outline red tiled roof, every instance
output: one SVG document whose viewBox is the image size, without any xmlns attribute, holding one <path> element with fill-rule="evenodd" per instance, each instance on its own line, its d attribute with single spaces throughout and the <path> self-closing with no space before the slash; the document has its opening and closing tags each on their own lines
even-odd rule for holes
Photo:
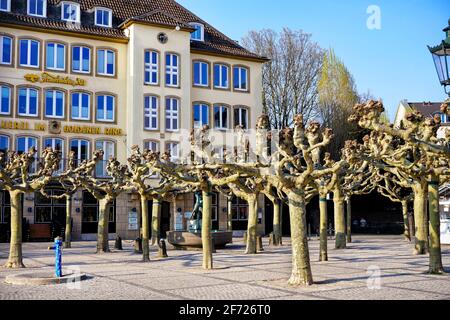
<svg viewBox="0 0 450 320">
<path fill-rule="evenodd" d="M 197 50 L 219 55 L 227 55 L 256 60 L 261 61 L 266 61 L 267 59 L 251 52 L 241 46 L 179 4 L 174 0 L 74 0 L 79 3 L 82 13 L 82 22 L 81 26 L 74 26 L 49 15 L 48 18 L 39 18 L 26 16 L 26 12 L 15 12 L 14 4 L 12 7 L 12 13 L 0 13 L 0 24 L 3 23 L 45 28 L 64 31 L 82 33 L 121 39 L 127 39 L 121 27 L 127 21 L 142 22 L 173 27 L 177 25 L 185 29 L 190 27 L 189 23 L 194 22 L 203 23 L 205 31 L 204 42 L 196 41 L 191 41 L 191 48 Z M 105 7 L 113 10 L 113 28 L 96 27 L 91 21 L 86 21 L 86 15 L 93 12 L 94 7 Z M 53 8 L 59 4 L 62 0 L 47 0 L 49 8 Z"/>
</svg>

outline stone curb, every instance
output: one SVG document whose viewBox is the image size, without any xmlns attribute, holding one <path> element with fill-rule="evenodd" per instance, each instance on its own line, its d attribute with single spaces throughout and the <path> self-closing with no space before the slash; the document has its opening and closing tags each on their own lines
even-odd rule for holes
<svg viewBox="0 0 450 320">
<path fill-rule="evenodd" d="M 18 285 L 47 285 L 67 283 L 74 283 L 78 281 L 86 280 L 86 274 L 71 274 L 65 275 L 60 278 L 55 277 L 50 275 L 50 273 L 43 273 L 45 272 L 38 273 L 32 272 L 34 273 L 25 273 L 10 275 L 5 278 L 5 282 L 9 284 Z"/>
</svg>

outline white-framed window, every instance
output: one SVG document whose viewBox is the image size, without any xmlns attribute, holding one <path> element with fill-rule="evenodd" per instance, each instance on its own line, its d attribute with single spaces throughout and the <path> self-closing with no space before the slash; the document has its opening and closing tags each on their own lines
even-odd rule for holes
<svg viewBox="0 0 450 320">
<path fill-rule="evenodd" d="M 19 62 L 20 66 L 35 68 L 39 68 L 40 64 L 39 65 L 40 57 L 40 42 L 36 40 L 28 39 L 20 39 L 20 57 Z"/>
<path fill-rule="evenodd" d="M 165 150 L 170 153 L 170 160 L 172 161 L 176 161 L 179 159 L 180 155 L 179 143 L 175 142 L 167 142 L 165 146 Z"/>
<path fill-rule="evenodd" d="M 61 173 L 64 169 L 65 155 L 64 140 L 59 138 L 45 138 L 44 141 L 44 148 L 50 147 L 52 150 L 57 151 L 60 153 L 60 157 L 61 159 L 57 173 Z"/>
<path fill-rule="evenodd" d="M 46 68 L 48 69 L 61 71 L 65 70 L 66 51 L 66 47 L 64 44 L 58 43 L 53 43 L 51 42 L 46 44 Z"/>
<path fill-rule="evenodd" d="M 38 104 L 39 94 L 37 89 L 31 88 L 20 88 L 18 94 L 18 115 L 23 116 L 34 117 L 38 117 Z"/>
<path fill-rule="evenodd" d="M 65 21 L 74 22 L 80 23 L 80 5 L 77 3 L 67 2 L 63 2 L 61 8 L 61 19 Z"/>
<path fill-rule="evenodd" d="M 238 126 L 238 125 L 243 127 L 244 129 L 248 129 L 248 116 L 249 116 L 248 112 L 248 108 L 242 107 L 235 107 L 234 110 L 234 127 Z"/>
<path fill-rule="evenodd" d="M 242 91 L 248 91 L 248 77 L 249 71 L 248 73 L 248 68 L 239 66 L 237 66 L 233 68 L 233 87 L 235 90 Z"/>
<path fill-rule="evenodd" d="M 10 12 L 11 10 L 11 5 L 10 0 L 0 0 L 0 11 Z"/>
<path fill-rule="evenodd" d="M 95 146 L 96 150 L 103 150 L 104 154 L 103 156 L 103 160 L 98 163 L 96 167 L 96 176 L 99 177 L 108 177 L 108 175 L 106 169 L 107 163 L 110 158 L 115 156 L 115 142 L 107 140 L 100 140 L 96 141 Z"/>
<path fill-rule="evenodd" d="M 194 61 L 193 64 L 193 71 L 194 75 L 193 78 L 194 82 L 194 86 L 208 87 L 209 85 L 209 64 L 205 62 L 201 61 Z"/>
<path fill-rule="evenodd" d="M 97 72 L 99 75 L 110 76 L 115 76 L 115 52 L 111 50 L 105 49 L 98 49 L 97 52 Z"/>
<path fill-rule="evenodd" d="M 450 116 L 444 113 L 440 113 L 441 123 L 450 123 Z"/>
<path fill-rule="evenodd" d="M 11 65 L 12 63 L 13 40 L 11 37 L 6 36 L 2 35 L 4 36 L 0 36 L 0 64 L 7 65 Z"/>
<path fill-rule="evenodd" d="M 45 116 L 49 118 L 64 118 L 65 95 L 63 91 L 55 90 L 46 90 L 45 95 Z"/>
<path fill-rule="evenodd" d="M 166 98 L 166 131 L 178 131 L 179 127 L 178 123 L 179 107 L 179 100 L 176 98 Z"/>
<path fill-rule="evenodd" d="M 197 103 L 193 105 L 193 127 L 196 129 L 201 128 L 205 125 L 210 125 L 209 120 L 209 106 L 205 104 Z"/>
<path fill-rule="evenodd" d="M 221 105 L 215 105 L 214 108 L 214 127 L 215 129 L 224 130 L 228 129 L 229 115 L 229 109 L 227 106 Z"/>
<path fill-rule="evenodd" d="M 204 25 L 200 23 L 199 23 L 194 22 L 189 24 L 194 28 L 195 28 L 195 31 L 191 33 L 191 40 L 198 41 L 204 41 Z"/>
<path fill-rule="evenodd" d="M 33 147 L 37 150 L 37 140 L 35 137 L 25 136 L 18 136 L 16 140 L 16 149 L 19 154 L 26 153 Z M 35 173 L 37 169 L 37 161 L 34 161 L 33 162 L 29 168 L 29 172 L 31 173 Z M 38 151 L 35 155 L 36 160 L 37 160 L 38 155 Z"/>
<path fill-rule="evenodd" d="M 180 86 L 179 85 L 179 56 L 176 54 L 171 53 L 167 53 L 166 56 L 166 82 L 165 82 L 167 86 L 176 87 Z"/>
<path fill-rule="evenodd" d="M 89 47 L 79 46 L 75 46 L 73 47 L 72 48 L 72 71 L 76 73 L 90 73 L 91 69 L 91 50 Z"/>
<path fill-rule="evenodd" d="M 115 97 L 112 95 L 98 95 L 97 98 L 97 102 L 96 117 L 97 121 L 112 122 L 116 121 L 115 120 L 115 107 L 116 102 L 115 101 Z"/>
<path fill-rule="evenodd" d="M 29 15 L 41 17 L 46 17 L 47 11 L 47 0 L 27 0 L 27 14 Z"/>
<path fill-rule="evenodd" d="M 88 140 L 78 139 L 72 139 L 70 142 L 70 151 L 73 151 L 75 155 L 75 160 L 77 160 L 77 162 L 80 162 L 88 159 L 90 152 L 90 143 Z"/>
<path fill-rule="evenodd" d="M 144 101 L 144 128 L 147 130 L 158 130 L 159 104 L 159 98 L 156 96 L 145 96 Z"/>
<path fill-rule="evenodd" d="M 1 85 L 0 88 L 0 114 L 5 115 L 10 115 L 11 113 L 12 90 L 11 87 L 5 85 Z"/>
<path fill-rule="evenodd" d="M 214 67 L 214 86 L 215 88 L 224 89 L 228 89 L 229 87 L 229 68 L 227 65 L 221 64 L 215 64 Z"/>
<path fill-rule="evenodd" d="M 95 25 L 105 27 L 112 27 L 112 10 L 110 9 L 97 7 L 96 9 L 95 7 Z"/>
<path fill-rule="evenodd" d="M 159 53 L 155 51 L 151 50 L 146 50 L 144 59 L 145 65 L 144 83 L 147 84 L 154 85 L 158 85 L 159 81 Z"/>
<path fill-rule="evenodd" d="M 149 150 L 155 152 L 159 152 L 159 143 L 155 141 L 149 140 L 145 141 L 144 142 L 144 150 Z"/>
<path fill-rule="evenodd" d="M 71 118 L 74 120 L 86 120 L 86 121 L 90 120 L 90 110 L 91 98 L 91 94 L 83 92 L 73 92 L 71 95 Z"/>
<path fill-rule="evenodd" d="M 2 153 L 6 154 L 8 150 L 9 152 L 10 146 L 10 137 L 6 135 L 0 135 L 0 152 L 4 152 Z"/>
</svg>

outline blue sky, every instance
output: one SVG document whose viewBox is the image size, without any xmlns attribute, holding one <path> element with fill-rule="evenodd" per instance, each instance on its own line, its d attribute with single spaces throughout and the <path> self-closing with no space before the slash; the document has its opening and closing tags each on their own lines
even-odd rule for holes
<svg viewBox="0 0 450 320">
<path fill-rule="evenodd" d="M 412 101 L 442 101 L 447 97 L 438 81 L 431 56 L 426 46 L 439 44 L 445 36 L 442 30 L 447 24 L 450 14 L 450 0 L 444 0 L 288 0 L 178 0 L 178 2 L 233 39 L 239 40 L 250 30 L 259 30 L 265 28 L 280 30 L 284 27 L 303 30 L 308 33 L 324 48 L 333 48 L 335 52 L 344 62 L 354 76 L 359 92 L 369 91 L 377 98 L 382 98 L 392 121 L 399 101 L 405 99 Z M 366 23 L 369 16 L 366 11 L 370 5 L 378 5 L 381 13 L 381 30 L 368 30 Z"/>
</svg>

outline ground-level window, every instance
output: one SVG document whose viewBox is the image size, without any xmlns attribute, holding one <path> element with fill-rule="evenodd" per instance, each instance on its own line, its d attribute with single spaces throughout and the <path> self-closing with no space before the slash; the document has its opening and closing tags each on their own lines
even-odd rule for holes
<svg viewBox="0 0 450 320">
<path fill-rule="evenodd" d="M 35 192 L 35 223 L 49 223 L 57 221 L 62 224 L 65 220 L 66 212 L 66 199 L 64 198 L 60 199 L 48 198 L 44 196 L 39 192 Z M 61 196 L 65 191 L 58 189 L 48 189 L 44 191 L 51 196 Z"/>
<path fill-rule="evenodd" d="M 82 212 L 82 234 L 90 234 L 97 233 L 99 213 L 99 208 L 98 201 L 87 191 L 83 191 L 82 197 L 83 201 Z M 109 218 L 109 222 L 108 229 L 109 233 L 114 233 L 116 228 L 115 222 L 116 218 L 116 204 L 113 200 L 110 206 Z"/>
<path fill-rule="evenodd" d="M 247 201 L 237 197 L 233 197 L 232 202 L 232 220 L 237 221 L 247 221 L 248 219 L 248 205 Z"/>
<path fill-rule="evenodd" d="M 6 191 L 0 191 L 0 223 L 4 224 L 8 224 L 10 221 L 11 205 L 9 193 Z"/>
<path fill-rule="evenodd" d="M 219 194 L 215 192 L 212 193 L 211 202 L 211 217 L 212 221 L 218 221 L 218 204 Z M 195 196 L 194 198 L 193 207 L 195 206 Z"/>
</svg>

